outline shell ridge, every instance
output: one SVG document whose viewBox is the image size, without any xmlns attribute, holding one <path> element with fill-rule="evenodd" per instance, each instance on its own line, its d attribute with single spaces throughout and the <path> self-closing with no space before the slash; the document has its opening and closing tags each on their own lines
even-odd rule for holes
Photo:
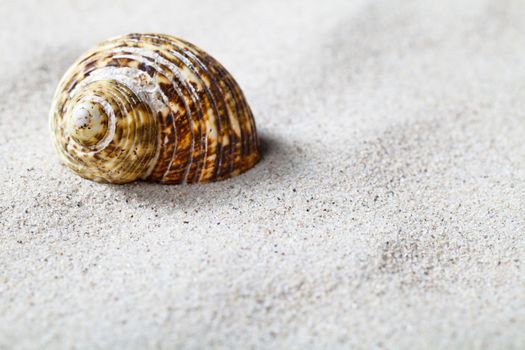
<svg viewBox="0 0 525 350">
<path fill-rule="evenodd" d="M 159 59 L 159 55 L 145 48 L 136 49 L 133 55 L 125 56 L 131 59 L 134 59 L 143 63 L 148 64 L 157 72 L 155 76 L 156 78 L 156 84 L 161 85 L 158 81 L 158 74 L 161 74 L 171 85 L 182 103 L 185 110 L 185 115 L 190 125 L 191 132 L 193 133 L 193 122 L 191 110 L 187 103 L 183 93 L 178 83 L 181 80 L 177 77 L 178 81 L 175 81 L 166 76 L 166 72 L 174 73 L 166 63 L 170 63 L 168 61 L 163 59 L 164 58 Z M 177 145 L 173 149 L 172 155 L 164 172 L 159 181 L 164 181 L 167 176 L 171 172 L 178 148 Z M 159 87 L 159 92 L 162 94 L 163 98 L 166 102 L 166 105 L 171 109 L 169 106 L 169 98 Z M 177 129 L 175 117 L 173 118 L 172 125 L 175 132 L 175 138 Z M 190 147 L 190 154 L 193 154 L 193 141 Z M 191 165 L 191 159 L 190 159 L 185 169 Z M 114 48 L 119 52 L 125 48 Z M 184 182 L 185 178 L 181 181 Z"/>
<path fill-rule="evenodd" d="M 204 146 L 204 152 L 201 152 L 199 163 L 203 165 L 197 164 L 196 172 L 200 170 L 202 172 L 207 162 L 208 152 L 208 129 L 206 125 L 206 120 L 204 117 L 205 114 L 202 105 L 206 108 L 207 102 L 201 100 L 198 93 L 194 88 L 191 83 L 186 84 L 184 78 L 181 74 L 181 68 L 174 64 L 173 72 L 190 92 L 191 97 L 194 105 L 199 111 L 199 116 L 198 120 L 201 127 L 200 130 L 204 129 L 205 131 L 201 141 Z M 198 80 L 202 82 L 201 86 L 207 90 L 207 86 L 190 60 L 181 52 L 174 50 L 175 46 L 178 50 L 183 50 L 177 44 L 177 46 L 172 42 L 166 42 L 162 37 L 156 38 L 148 37 L 157 41 L 161 41 L 169 45 L 168 47 L 164 47 L 165 53 L 177 59 L 183 66 L 188 68 Z M 170 63 L 170 59 L 159 52 L 160 57 Z M 208 92 L 208 97 L 211 103 L 213 101 L 208 90 Z M 189 173 L 185 175 L 185 181 Z M 197 179 L 201 180 L 202 175 Z M 191 176 L 196 176 L 196 173 Z M 214 108 L 216 110 L 215 105 Z"/>
<path fill-rule="evenodd" d="M 229 88 L 236 108 L 240 108 L 242 112 L 236 115 L 239 120 L 241 132 L 244 134 L 244 129 L 249 125 L 246 136 L 241 138 L 241 156 L 238 162 L 243 163 L 245 160 L 249 163 L 258 160 L 257 150 L 258 148 L 258 139 L 256 135 L 256 127 L 252 112 L 248 105 L 243 101 L 246 101 L 245 97 L 232 75 L 228 72 L 226 68 L 220 64 L 212 57 L 204 52 L 196 46 L 181 39 L 164 35 L 161 35 L 165 42 L 170 40 L 177 41 L 190 48 L 194 51 L 196 56 L 201 56 L 206 59 L 206 63 L 201 63 L 206 67 L 210 67 L 215 68 L 218 74 L 211 74 L 214 76 L 219 75 Z"/>
<path fill-rule="evenodd" d="M 189 124 L 191 121 L 191 115 L 189 107 L 187 105 L 183 96 L 175 83 L 165 75 L 165 70 L 160 62 L 158 62 L 157 57 L 149 56 L 145 56 L 145 50 L 140 50 L 132 54 L 122 56 L 143 63 L 149 63 L 152 68 L 156 71 L 155 78 L 155 82 L 158 86 L 157 78 L 160 73 L 166 80 L 170 81 L 179 98 L 183 102 Z M 172 125 L 175 135 L 175 144 L 168 164 L 160 180 L 163 181 L 164 179 L 170 171 L 178 148 L 178 144 L 176 134 L 177 127 L 175 118 L 172 118 Z M 161 95 L 162 100 L 169 109 L 169 99 L 160 87 L 157 92 Z M 116 47 L 114 52 L 120 52 L 120 48 Z M 159 140 L 159 146 L 160 144 L 160 138 Z"/>
<path fill-rule="evenodd" d="M 133 110 L 132 106 L 137 105 L 139 101 L 132 101 L 130 96 L 128 96 L 122 88 L 116 87 L 119 91 L 121 96 L 124 100 L 125 103 L 122 103 L 122 109 L 128 114 L 132 114 Z M 127 130 L 130 136 L 131 137 L 125 138 L 126 142 L 121 146 L 125 146 L 129 143 L 131 143 L 131 148 L 134 148 L 139 142 L 140 137 L 137 137 L 138 128 L 134 127 L 131 131 Z M 131 162 L 125 162 L 129 159 L 133 157 L 133 152 L 130 152 L 124 155 L 126 156 L 120 162 L 125 165 L 121 167 L 120 171 L 124 172 L 132 170 L 132 166 L 134 165 L 137 167 L 143 163 L 138 164 Z M 128 104 L 131 109 L 129 111 L 127 107 Z M 128 85 L 127 87 L 131 89 Z M 137 119 L 139 116 L 137 114 Z"/>
<path fill-rule="evenodd" d="M 222 141 L 223 137 L 222 128 L 221 113 L 219 112 L 219 108 L 215 98 L 205 81 L 200 75 L 196 67 L 191 61 L 190 59 L 184 56 L 185 52 L 180 52 L 174 51 L 174 55 L 178 58 L 184 59 L 183 63 L 190 69 L 197 79 L 201 82 L 200 86 L 209 99 L 214 116 L 215 124 L 217 133 L 218 133 L 216 149 L 216 155 L 213 175 L 210 177 L 215 179 L 222 163 Z M 200 66 L 200 70 L 210 79 L 210 85 L 213 84 L 205 67 Z M 203 172 L 205 163 L 204 161 L 198 179 L 201 180 L 204 174 Z M 192 90 L 197 97 L 199 96 L 195 88 L 190 84 Z M 206 161 L 207 155 L 207 151 L 204 158 Z M 203 103 L 207 104 L 205 100 Z"/>
<path fill-rule="evenodd" d="M 238 93 L 237 89 L 235 89 L 235 81 L 230 80 L 227 73 L 224 67 L 218 66 L 216 67 L 221 74 L 225 77 L 224 80 L 225 83 L 228 88 L 234 103 L 233 103 L 237 111 L 238 120 L 240 128 L 240 161 L 241 161 L 248 156 L 249 152 L 247 145 L 249 138 L 249 134 L 250 130 L 245 130 L 244 124 L 245 122 L 245 117 L 248 113 L 247 106 L 245 103 L 240 103 L 237 101 L 244 101 L 240 97 Z M 248 133 L 245 132 L 248 131 Z"/>
<path fill-rule="evenodd" d="M 196 49 L 193 45 L 187 45 L 184 41 L 180 40 L 183 45 L 172 45 L 172 41 L 162 35 L 157 39 L 164 42 L 169 45 L 168 51 L 172 52 L 176 57 L 181 59 L 186 65 L 202 83 L 203 89 L 210 100 L 215 113 L 217 130 L 219 136 L 217 142 L 217 155 L 212 179 L 218 178 L 225 174 L 221 173 L 224 154 L 223 148 L 223 140 L 226 132 L 228 138 L 229 148 L 228 158 L 232 158 L 233 150 L 230 130 L 231 130 L 230 118 L 227 106 L 227 102 L 218 80 L 214 76 L 210 71 L 208 66 L 195 54 L 191 50 L 207 58 L 211 58 L 209 55 Z M 199 70 L 203 73 L 209 81 L 209 86 L 201 76 Z M 227 128 L 222 128 L 223 118 L 227 124 Z M 217 64 L 214 59 L 209 59 L 213 65 Z M 202 170 L 199 179 L 202 179 L 204 174 Z M 217 91 L 218 99 L 216 95 L 212 90 Z M 222 117 L 226 114 L 226 118 Z M 196 63 L 195 65 L 192 60 Z"/>
<path fill-rule="evenodd" d="M 191 135 L 190 154 L 190 159 L 185 167 L 184 174 L 181 182 L 186 182 L 187 177 L 191 168 L 195 144 L 194 143 L 194 122 L 192 117 L 193 113 L 191 113 L 192 110 L 186 101 L 185 96 L 181 87 L 189 91 L 190 88 L 184 82 L 178 71 L 178 67 L 162 56 L 160 53 L 145 49 L 133 50 L 135 51 L 139 51 L 134 54 L 140 53 L 140 58 L 145 58 L 144 62 L 153 60 L 154 62 L 153 68 L 162 74 L 172 85 L 179 98 L 183 102 L 186 112 L 185 114 L 189 121 Z M 177 148 L 175 148 L 168 166 L 162 176 L 161 181 L 164 181 L 167 176 L 172 172 L 172 168 L 174 161 L 176 158 Z M 177 80 L 169 79 L 166 75 L 167 69 Z M 187 94 L 195 105 L 195 102 L 190 93 Z M 173 122 L 174 129 L 176 130 L 175 118 Z M 202 111 L 198 111 L 199 115 L 202 117 Z M 162 88 L 160 90 L 162 93 Z"/>
<path fill-rule="evenodd" d="M 210 85 L 211 89 L 209 88 L 203 79 L 201 79 L 204 83 L 203 85 L 206 92 L 210 98 L 217 116 L 218 124 L 218 129 L 221 133 L 221 138 L 220 142 L 221 147 L 219 151 L 220 153 L 219 161 L 216 166 L 216 170 L 213 178 L 221 176 L 222 163 L 223 157 L 223 144 L 222 140 L 224 137 L 222 123 L 224 118 L 227 124 L 227 128 L 224 129 L 224 132 L 228 134 L 229 151 L 228 158 L 232 158 L 233 149 L 230 132 L 231 128 L 230 117 L 225 96 L 218 81 L 209 70 L 209 68 L 196 56 L 190 50 L 184 50 L 184 53 L 188 56 L 190 61 L 193 59 L 205 75 L 210 81 Z M 215 99 L 215 94 L 210 90 L 215 89 L 219 97 Z"/>
</svg>

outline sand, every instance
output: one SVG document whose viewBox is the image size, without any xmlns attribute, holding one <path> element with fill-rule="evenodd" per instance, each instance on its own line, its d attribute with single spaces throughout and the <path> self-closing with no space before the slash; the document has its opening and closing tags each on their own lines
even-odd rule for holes
<svg viewBox="0 0 525 350">
<path fill-rule="evenodd" d="M 524 349 L 525 343 L 525 4 L 522 0 L 488 1 L 475 0 L 255 1 L 190 2 L 96 1 L 4 1 L 0 1 L 0 186 L 0 349 L 143 349 L 147 348 L 370 349 Z M 47 117 L 54 88 L 63 73 L 76 57 L 102 39 L 129 32 L 160 32 L 180 36 L 198 45 L 220 60 L 237 79 L 252 106 L 263 143 L 263 159 L 254 169 L 231 180 L 207 185 L 169 186 L 141 183 L 122 186 L 103 185 L 83 180 L 58 164 L 50 142 Z"/>
</svg>

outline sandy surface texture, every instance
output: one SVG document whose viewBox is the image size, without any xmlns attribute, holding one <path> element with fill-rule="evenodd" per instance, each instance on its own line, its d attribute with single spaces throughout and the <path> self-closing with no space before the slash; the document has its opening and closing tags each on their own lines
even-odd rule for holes
<svg viewBox="0 0 525 350">
<path fill-rule="evenodd" d="M 148 348 L 373 349 L 525 349 L 525 2 L 521 0 L 406 0 L 276 1 L 4 1 L 0 1 L 0 251 L 0 349 L 143 349 Z M 58 164 L 48 133 L 48 109 L 59 78 L 76 57 L 102 39 L 130 32 L 160 32 L 180 36 L 198 45 L 220 60 L 239 82 L 252 106 L 263 143 L 263 159 L 254 169 L 231 180 L 205 185 L 169 186 L 141 183 L 122 186 L 103 185 L 83 180 Z"/>
</svg>

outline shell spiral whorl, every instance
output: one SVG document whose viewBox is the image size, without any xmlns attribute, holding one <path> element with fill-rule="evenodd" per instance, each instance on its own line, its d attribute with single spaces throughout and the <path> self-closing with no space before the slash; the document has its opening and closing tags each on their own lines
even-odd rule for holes
<svg viewBox="0 0 525 350">
<path fill-rule="evenodd" d="M 82 56 L 64 75 L 56 92 L 51 110 L 50 122 L 55 147 L 63 163 L 81 176 L 98 182 L 125 183 L 140 179 L 171 184 L 214 181 L 231 177 L 253 167 L 259 158 L 258 141 L 253 116 L 241 90 L 233 78 L 220 63 L 193 45 L 172 36 L 153 34 L 130 34 L 103 42 Z"/>
</svg>

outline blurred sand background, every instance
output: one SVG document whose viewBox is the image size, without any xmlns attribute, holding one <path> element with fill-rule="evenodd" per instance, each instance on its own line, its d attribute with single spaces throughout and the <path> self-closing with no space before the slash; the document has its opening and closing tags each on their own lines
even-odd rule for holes
<svg viewBox="0 0 525 350">
<path fill-rule="evenodd" d="M 517 0 L 198 1 L 0 1 L 0 343 L 0 349 L 99 349 L 190 348 L 327 349 L 525 349 L 525 1 Z M 76 57 L 102 39 L 130 32 L 160 32 L 176 35 L 193 42 L 221 61 L 240 83 L 252 107 L 264 146 L 264 158 L 255 169 L 231 180 L 207 185 L 169 186 L 141 183 L 122 186 L 99 185 L 79 178 L 57 163 L 48 133 L 48 110 L 57 81 Z"/>
</svg>

